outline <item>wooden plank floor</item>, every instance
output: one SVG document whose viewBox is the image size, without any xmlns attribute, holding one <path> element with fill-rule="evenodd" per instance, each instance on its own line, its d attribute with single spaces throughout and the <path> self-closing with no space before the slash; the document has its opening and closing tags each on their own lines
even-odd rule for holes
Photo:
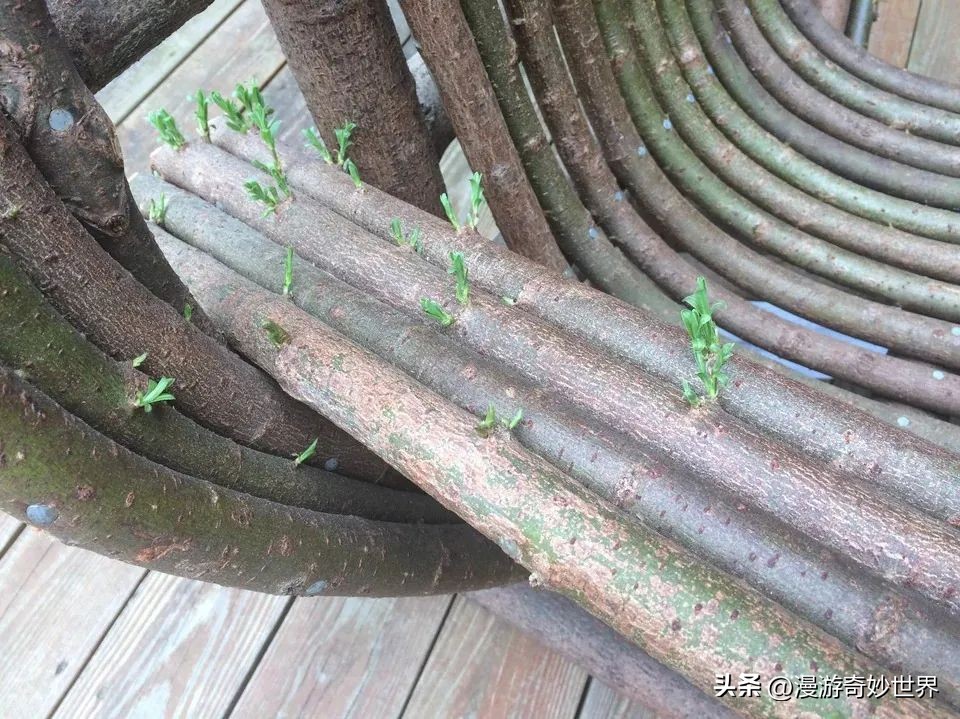
<svg viewBox="0 0 960 719">
<path fill-rule="evenodd" d="M 643 719 L 646 714 L 575 666 L 460 596 L 411 599 L 275 598 L 152 573 L 56 542 L 0 513 L 0 719 L 51 717 L 187 717 L 194 719 L 229 717 L 358 717 L 477 717 Z M 238 82 L 258 79 L 283 122 L 283 134 L 290 139 L 310 122 L 302 99 L 258 0 L 216 0 L 211 7 L 98 95 L 118 126 L 129 173 L 145 171 L 155 138 L 144 117 L 152 108 L 167 107 L 186 129 L 191 112 L 187 97 L 198 88 L 228 91 Z M 960 4 L 954 0 L 880 0 L 880 19 L 870 40 L 873 51 L 892 62 L 947 79 L 960 80 L 953 33 L 960 24 Z M 467 174 L 462 157 L 448 151 L 444 169 L 462 179 Z"/>
</svg>

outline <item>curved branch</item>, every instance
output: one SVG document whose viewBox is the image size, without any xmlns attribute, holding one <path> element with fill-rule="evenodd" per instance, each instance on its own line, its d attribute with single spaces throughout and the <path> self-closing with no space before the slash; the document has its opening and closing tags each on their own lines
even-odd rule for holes
<svg viewBox="0 0 960 719">
<path fill-rule="evenodd" d="M 174 472 L 141 458 L 95 432 L 7 370 L 0 370 L 0 428 L 4 442 L 0 476 L 0 506 L 6 511 L 66 541 L 130 563 L 191 578 L 275 594 L 392 596 L 447 593 L 468 587 L 483 588 L 522 578 L 522 574 L 498 549 L 466 526 L 405 525 L 311 512 L 258 499 Z"/>
</svg>

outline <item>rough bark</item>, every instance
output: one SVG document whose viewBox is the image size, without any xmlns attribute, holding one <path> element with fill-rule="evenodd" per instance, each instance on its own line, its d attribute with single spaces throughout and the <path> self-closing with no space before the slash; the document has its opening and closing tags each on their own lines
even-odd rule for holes
<svg viewBox="0 0 960 719">
<path fill-rule="evenodd" d="M 453 0 L 405 0 L 401 4 L 413 32 L 420 44 L 423 57 L 434 76 L 453 126 L 472 170 L 482 173 L 485 193 L 498 227 L 508 245 L 517 252 L 557 271 L 564 271 L 567 266 L 526 177 L 519 157 L 512 143 L 472 37 L 467 29 L 460 6 Z"/>
<path fill-rule="evenodd" d="M 192 277 L 198 292 L 217 301 L 207 309 L 245 354 L 274 374 L 289 392 L 318 409 L 367 442 L 413 480 L 490 537 L 535 575 L 535 581 L 563 592 L 706 691 L 715 672 L 763 672 L 776 664 L 785 675 L 805 673 L 814 665 L 827 674 L 874 673 L 879 671 L 777 606 L 692 558 L 671 542 L 623 519 L 622 515 L 499 431 L 485 438 L 475 431 L 475 419 L 277 297 L 270 301 L 239 278 L 230 289 L 217 296 L 199 290 L 199 284 L 216 283 L 198 268 Z M 800 704 L 800 708 L 825 716 L 845 716 L 867 711 L 867 705 L 852 698 Z M 903 702 L 874 704 L 877 715 L 940 716 L 946 711 L 931 703 Z M 760 699 L 740 708 L 758 716 L 793 716 L 798 708 Z M 269 319 L 285 331 L 285 341 L 277 348 L 250 319 Z"/>
<path fill-rule="evenodd" d="M 937 667 L 942 693 L 954 697 L 960 680 L 942 667 L 960 665 L 960 645 L 948 639 L 954 634 L 932 610 L 915 607 L 874 580 L 850 570 L 843 560 L 776 522 L 729 500 L 694 480 L 677 464 L 632 442 L 492 362 L 467 351 L 441 333 L 415 322 L 298 259 L 293 302 L 344 336 L 381 357 L 478 418 L 491 403 L 507 416 L 519 405 L 525 417 L 512 433 L 523 445 L 609 501 L 728 573 L 741 577 L 784 606 L 887 666 Z M 133 188 L 141 193 L 164 189 L 171 198 L 167 225 L 195 247 L 278 295 L 282 281 L 274 268 L 282 266 L 283 249 L 199 199 L 153 178 L 140 180 Z M 173 240 L 161 244 L 174 266 L 188 281 L 199 266 L 218 294 L 231 285 L 231 274 Z M 890 607 L 902 607 L 901 621 L 877 631 Z M 201 291 L 197 298 L 205 304 L 217 301 Z"/>
<path fill-rule="evenodd" d="M 180 311 L 191 302 L 189 294 L 164 260 L 131 197 L 124 173 L 123 161 L 112 123 L 78 74 L 55 29 L 42 0 L 2 0 L 0 14 L 0 104 L 16 123 L 24 146 L 51 187 L 82 224 L 114 258 L 152 292 Z M 206 320 L 201 312 L 196 315 L 197 325 L 206 329 Z"/>
<path fill-rule="evenodd" d="M 264 5 L 317 128 L 330 147 L 336 147 L 333 130 L 348 121 L 356 123 L 350 155 L 357 165 L 364 181 L 421 208 L 440 214 L 439 196 L 444 192 L 443 181 L 417 97 L 416 89 L 384 0 L 323 0 L 319 2 L 303 2 L 299 0 L 267 0 Z"/>
<path fill-rule="evenodd" d="M 822 53 L 853 74 L 882 88 L 913 100 L 954 112 L 960 112 L 960 87 L 889 64 L 848 40 L 842 33 L 843 24 L 826 23 L 809 0 L 783 0 L 783 6 L 800 29 Z"/>
<path fill-rule="evenodd" d="M 802 78 L 829 97 L 862 114 L 909 133 L 954 145 L 960 141 L 960 115 L 901 97 L 876 87 L 839 67 L 821 54 L 794 25 L 778 0 L 747 0 L 747 6 L 758 25 L 771 45 Z"/>
<path fill-rule="evenodd" d="M 7 370 L 0 371 L 0 428 L 4 440 L 0 473 L 0 504 L 3 510 L 68 542 L 144 567 L 211 582 L 276 594 L 393 596 L 448 593 L 469 586 L 484 588 L 519 579 L 523 574 L 496 547 L 465 526 L 407 525 L 311 512 L 254 498 L 165 468 L 141 458 L 95 432 Z"/>
<path fill-rule="evenodd" d="M 838 139 L 794 114 L 778 102 L 752 73 L 731 43 L 712 5 L 698 2 L 686 2 L 686 8 L 711 65 L 728 90 L 746 112 L 752 116 L 768 131 L 810 158 L 844 176 L 893 195 L 952 210 L 960 205 L 960 179 L 922 170 L 872 153 Z"/>
<path fill-rule="evenodd" d="M 84 82 L 92 92 L 96 92 L 175 31 L 188 20 L 208 6 L 212 0 L 141 0 L 118 2 L 107 0 L 46 0 L 46 4 L 61 36 Z"/>
<path fill-rule="evenodd" d="M 468 306 L 456 306 L 449 300 L 452 283 L 445 272 L 434 269 L 400 247 L 388 248 L 302 197 L 285 207 L 279 217 L 265 220 L 239 189 L 238 178 L 249 174 L 249 168 L 231 166 L 234 161 L 208 144 L 176 153 L 160 150 L 152 156 L 156 167 L 177 184 L 195 191 L 280 243 L 289 243 L 301 256 L 356 287 L 426 322 L 433 322 L 419 310 L 422 296 L 441 300 L 456 318 L 447 331 L 471 348 L 514 369 L 535 383 L 550 386 L 556 393 L 640 443 L 677 460 L 703 480 L 732 493 L 859 562 L 862 566 L 891 582 L 910 587 L 946 607 L 960 606 L 954 585 L 960 586 L 960 544 L 960 537 L 914 509 L 888 503 L 874 493 L 878 486 L 909 503 L 918 503 L 914 478 L 904 488 L 884 475 L 864 477 L 873 487 L 848 482 L 834 468 L 800 456 L 766 436 L 762 428 L 747 427 L 714 406 L 691 411 L 676 389 L 567 336 L 481 292 L 472 292 Z M 921 501 L 924 510 L 948 523 L 960 515 L 960 486 L 955 475 L 942 484 L 950 499 L 940 494 L 931 505 Z M 891 542 L 901 549 L 890 553 Z"/>
<path fill-rule="evenodd" d="M 303 196 L 311 196 L 391 245 L 390 219 L 401 217 L 422 230 L 423 258 L 446 271 L 451 251 L 464 253 L 473 284 L 499 297 L 511 298 L 516 306 L 675 385 L 691 371 L 689 340 L 676 324 L 658 321 L 605 294 L 558 277 L 535 264 L 472 235 L 452 233 L 449 224 L 371 188 L 353 193 L 351 180 L 317 160 L 290 161 L 295 153 L 282 150 L 292 182 Z M 958 457 L 910 437 L 899 428 L 883 425 L 844 402 L 840 402 L 735 353 L 731 369 L 734 379 L 718 399 L 727 411 L 791 444 L 798 450 L 864 476 L 880 474 L 898 478 L 907 492 L 924 493 L 928 485 L 935 488 L 959 474 Z M 233 135 L 219 137 L 244 158 L 262 158 L 260 144 Z M 896 416 L 890 424 L 904 426 Z M 926 496 L 934 501 L 939 489 Z"/>
<path fill-rule="evenodd" d="M 359 443 L 283 393 L 268 378 L 183 319 L 180 313 L 156 298 L 107 255 L 57 199 L 22 148 L 8 121 L 0 114 L 0 240 L 31 279 L 65 318 L 116 360 L 129 360 L 147 351 L 143 369 L 155 377 L 166 375 L 176 379 L 177 407 L 206 426 L 247 445 L 284 456 L 295 456 L 319 436 L 317 461 L 321 463 L 336 459 L 343 473 L 376 480 L 383 473 L 385 464 Z"/>
<path fill-rule="evenodd" d="M 698 103 L 717 127 L 742 150 L 768 170 L 812 196 L 880 224 L 892 226 L 908 232 L 954 243 L 960 242 L 960 218 L 956 212 L 931 207 L 874 190 L 847 179 L 811 160 L 763 128 L 731 96 L 708 62 L 683 3 L 677 0 L 658 0 L 657 6 L 676 59 Z"/>
<path fill-rule="evenodd" d="M 174 406 L 161 407 L 148 414 L 133 405 L 136 390 L 146 390 L 146 378 L 127 363 L 118 363 L 106 357 L 57 314 L 7 257 L 0 255 L 0 362 L 43 391 L 66 410 L 137 454 L 184 474 L 199 477 L 223 487 L 279 503 L 327 513 L 355 515 L 385 521 L 452 523 L 458 520 L 424 495 L 378 487 L 305 465 L 296 468 L 291 458 L 279 458 L 244 447 L 205 429 L 178 412 Z"/>
<path fill-rule="evenodd" d="M 804 82 L 771 47 L 751 16 L 743 11 L 746 7 L 742 0 L 717 0 L 720 16 L 734 43 L 757 78 L 788 109 L 836 137 L 877 154 L 920 168 L 960 178 L 960 147 L 954 146 L 912 135 L 861 115 L 824 95 Z M 700 0 L 687 0 L 688 6 Z"/>
</svg>

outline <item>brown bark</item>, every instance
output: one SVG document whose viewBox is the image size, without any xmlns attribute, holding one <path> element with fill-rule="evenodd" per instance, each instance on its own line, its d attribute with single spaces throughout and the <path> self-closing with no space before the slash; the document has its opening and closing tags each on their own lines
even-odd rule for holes
<svg viewBox="0 0 960 719">
<path fill-rule="evenodd" d="M 61 204 L 24 151 L 9 122 L 0 113 L 0 241 L 61 314 L 115 359 L 129 360 L 146 351 L 149 355 L 143 366 L 152 376 L 166 375 L 176 379 L 177 406 L 206 426 L 249 446 L 286 456 L 295 456 L 319 436 L 318 462 L 336 459 L 343 473 L 376 480 L 383 473 L 385 464 L 356 441 L 302 405 L 288 398 L 266 377 L 183 319 L 179 312 L 157 299 L 106 254 Z"/>
<path fill-rule="evenodd" d="M 886 476 L 864 476 L 870 486 L 850 482 L 833 468 L 800 456 L 764 434 L 764 428 L 749 427 L 713 406 L 691 411 L 677 390 L 562 333 L 476 290 L 465 307 L 446 303 L 456 319 L 447 331 L 477 352 L 494 359 L 553 391 L 636 441 L 678 461 L 698 477 L 737 496 L 847 556 L 892 583 L 910 587 L 948 608 L 960 607 L 952 587 L 960 585 L 960 537 L 919 511 L 882 500 L 876 488 L 895 492 L 905 502 L 917 502 L 915 481 L 898 491 Z M 418 309 L 422 296 L 442 300 L 451 294 L 447 273 L 428 266 L 414 254 L 397 247 L 386 247 L 303 197 L 286 206 L 278 217 L 265 220 L 240 189 L 239 178 L 249 175 L 249 168 L 204 143 L 177 153 L 160 150 L 153 154 L 154 165 L 178 185 L 195 191 L 282 244 L 290 244 L 301 256 L 358 288 L 426 322 L 433 322 Z M 960 487 L 953 476 L 942 484 L 952 498 L 940 497 L 922 508 L 948 523 L 960 515 Z"/>
<path fill-rule="evenodd" d="M 534 581 L 559 589 L 706 690 L 715 671 L 749 672 L 778 663 L 785 674 L 804 673 L 815 662 L 821 672 L 845 674 L 879 671 L 780 608 L 691 557 L 669 541 L 632 522 L 536 456 L 525 451 L 502 430 L 485 437 L 476 431 L 475 419 L 281 299 L 259 290 L 238 277 L 225 287 L 212 260 L 199 257 L 191 269 L 191 287 L 213 301 L 207 309 L 244 353 L 276 376 L 289 392 L 336 418 L 341 425 L 368 442 L 416 482 L 499 543 L 507 553 L 535 573 Z M 876 706 L 878 715 L 942 716 L 946 711 L 932 703 L 916 704 L 896 703 Z M 793 716 L 797 707 L 755 703 L 746 708 L 758 716 Z M 864 711 L 866 706 L 810 704 L 805 708 L 823 713 Z M 267 317 L 285 332 L 278 348 L 258 326 Z"/>
<path fill-rule="evenodd" d="M 423 209 L 440 214 L 439 198 L 445 189 L 417 97 L 415 86 L 405 60 L 385 0 L 322 0 L 315 2 L 296 0 L 267 0 L 264 5 L 318 130 L 330 147 L 336 147 L 332 130 L 348 121 L 356 123 L 350 155 L 357 165 L 364 181 Z"/>
<path fill-rule="evenodd" d="M 876 580 L 850 569 L 846 561 L 758 512 L 749 511 L 691 477 L 680 464 L 631 441 L 569 405 L 542 386 L 535 386 L 499 365 L 464 348 L 448 336 L 374 300 L 297 257 L 295 287 L 289 296 L 294 303 L 344 336 L 371 351 L 478 418 L 491 404 L 507 417 L 519 403 L 524 420 L 511 432 L 521 443 L 611 503 L 725 571 L 743 579 L 794 612 L 885 665 L 919 669 L 937 667 L 942 695 L 960 697 L 960 677 L 942 667 L 960 666 L 960 641 L 950 640 L 954 633 L 931 608 L 912 604 Z M 193 288 L 202 304 L 219 304 L 215 296 L 231 288 L 232 275 L 196 251 L 204 252 L 273 293 L 280 294 L 284 249 L 204 201 L 153 177 L 141 177 L 133 186 L 138 195 L 155 195 L 163 190 L 171 200 L 166 226 L 192 246 L 159 236 L 166 255 L 188 283 L 199 266 L 213 280 Z M 879 632 L 878 624 L 892 606 L 902 607 L 900 622 Z"/>
<path fill-rule="evenodd" d="M 121 3 L 110 0 L 46 0 L 46 4 L 62 39 L 85 83 L 92 92 L 96 92 L 175 31 L 189 19 L 206 8 L 212 0 L 125 0 Z"/>
<path fill-rule="evenodd" d="M 453 0 L 406 0 L 401 3 L 414 34 L 421 46 L 421 52 L 436 81 L 456 134 L 472 169 L 482 174 L 485 192 L 498 227 L 510 248 L 556 271 L 564 271 L 567 266 L 527 179 L 517 152 L 513 145 L 474 42 L 467 29 L 459 4 Z"/>
<path fill-rule="evenodd" d="M 467 526 L 407 525 L 313 512 L 265 501 L 166 469 L 132 453 L 94 431 L 6 369 L 0 368 L 0 433 L 4 439 L 0 465 L 0 508 L 71 543 L 141 566 L 196 579 L 275 594 L 397 596 L 447 593 L 468 587 L 483 588 L 521 579 L 525 574 L 494 546 Z"/>
<path fill-rule="evenodd" d="M 111 121 L 77 73 L 41 0 L 3 0 L 0 12 L 0 103 L 18 126 L 23 143 L 40 172 L 68 208 L 111 255 L 153 293 L 180 311 L 188 304 L 196 304 L 165 261 L 133 201 L 124 174 L 123 161 Z M 201 311 L 194 318 L 200 328 L 208 326 Z"/>
<path fill-rule="evenodd" d="M 391 245 L 389 226 L 392 217 L 409 218 L 408 226 L 422 229 L 423 257 L 444 273 L 449 266 L 449 252 L 464 253 L 473 286 L 515 301 L 516 307 L 594 345 L 676 386 L 691 367 L 689 340 L 679 327 L 659 322 L 602 293 L 563 279 L 474 235 L 453 233 L 446 223 L 371 188 L 356 193 L 349 179 L 320 162 L 291 163 L 287 158 L 288 173 L 302 196 L 312 196 Z M 893 490 L 933 508 L 957 481 L 958 457 L 871 419 L 866 415 L 736 354 L 731 367 L 732 382 L 719 397 L 720 404 L 732 414 L 772 434 L 805 453 L 867 479 L 881 475 Z M 165 161 L 179 165 L 193 156 L 188 174 L 210 191 L 222 181 L 225 191 L 218 199 L 233 195 L 233 181 L 217 176 L 233 165 L 229 160 L 219 160 L 214 148 L 206 145 L 189 147 L 184 154 L 162 153 Z M 244 197 L 232 204 L 241 213 L 256 214 Z M 240 142 L 235 147 L 255 157 L 254 143 Z M 240 165 L 233 178 L 247 177 L 250 168 Z M 373 256 L 396 251 L 385 247 L 370 249 Z M 337 223 L 331 232 L 357 232 Z M 216 171 L 207 171 L 213 162 L 221 163 Z"/>
</svg>

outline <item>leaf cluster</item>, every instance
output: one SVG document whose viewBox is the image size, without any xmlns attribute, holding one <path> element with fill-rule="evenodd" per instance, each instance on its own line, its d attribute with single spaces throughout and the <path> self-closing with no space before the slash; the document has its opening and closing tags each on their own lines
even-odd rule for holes
<svg viewBox="0 0 960 719">
<path fill-rule="evenodd" d="M 424 313 L 436 320 L 442 327 L 449 327 L 454 321 L 453 315 L 447 312 L 439 303 L 432 299 L 428 298 L 421 298 L 421 307 Z"/>
<path fill-rule="evenodd" d="M 398 246 L 411 246 L 418 254 L 422 253 L 423 248 L 422 241 L 422 234 L 419 227 L 415 227 L 409 234 L 405 235 L 403 231 L 400 219 L 395 218 L 391 221 L 390 228 L 392 237 Z"/>
<path fill-rule="evenodd" d="M 690 307 L 681 311 L 681 320 L 688 334 L 697 367 L 697 375 L 709 400 L 714 400 L 730 379 L 724 369 L 734 350 L 734 343 L 720 343 L 717 328 L 713 315 L 725 306 L 723 302 L 709 303 L 706 280 L 703 276 L 697 278 L 697 290 L 683 301 Z M 693 406 L 699 406 L 701 399 L 687 380 L 683 380 L 682 389 L 684 398 Z"/>
<path fill-rule="evenodd" d="M 153 405 L 175 400 L 175 396 L 167 391 L 173 383 L 175 379 L 167 377 L 162 377 L 158 380 L 149 379 L 147 393 L 137 392 L 135 403 L 137 407 L 143 408 L 145 412 L 149 413 L 153 410 Z"/>
<path fill-rule="evenodd" d="M 495 407 L 492 403 L 488 405 L 487 410 L 482 420 L 477 424 L 476 429 L 480 435 L 486 437 L 495 429 L 498 424 L 498 416 Z M 521 408 L 509 419 L 504 419 L 499 421 L 499 423 L 509 431 L 515 429 L 523 419 L 523 409 Z"/>
<path fill-rule="evenodd" d="M 168 205 L 168 200 L 162 191 L 158 199 L 150 198 L 148 206 L 148 217 L 150 221 L 162 226 L 164 222 Z"/>
<path fill-rule="evenodd" d="M 157 131 L 161 141 L 176 150 L 180 149 L 186 142 L 185 138 L 177 127 L 175 119 L 164 109 L 160 108 L 150 113 L 147 118 L 150 123 Z"/>
<path fill-rule="evenodd" d="M 463 254 L 459 252 L 451 252 L 449 256 L 451 263 L 451 267 L 447 272 L 455 277 L 456 285 L 455 293 L 458 303 L 465 306 L 469 300 L 469 282 L 468 273 Z"/>
</svg>

